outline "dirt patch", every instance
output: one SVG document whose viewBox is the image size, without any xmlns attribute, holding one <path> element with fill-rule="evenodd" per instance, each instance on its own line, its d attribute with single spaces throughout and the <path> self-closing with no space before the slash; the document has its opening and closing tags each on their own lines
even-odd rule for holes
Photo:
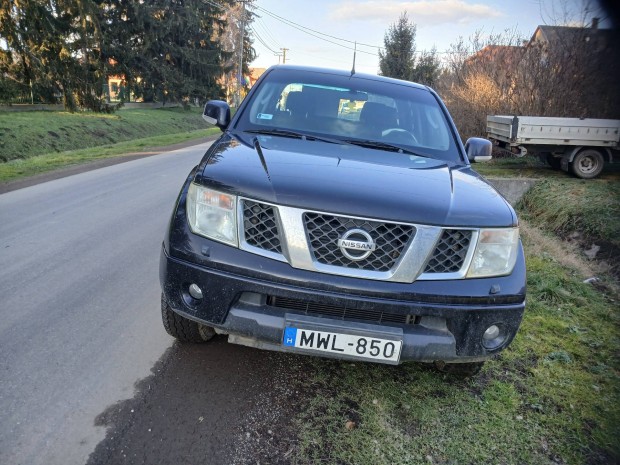
<svg viewBox="0 0 620 465">
<path fill-rule="evenodd" d="M 594 241 L 586 239 L 580 232 L 572 232 L 564 236 L 563 240 L 578 251 L 582 257 L 590 263 L 594 263 L 597 270 L 601 273 L 606 273 L 612 275 L 620 284 L 620 262 L 618 257 L 620 257 L 620 247 L 608 241 L 602 239 L 598 239 Z"/>
<path fill-rule="evenodd" d="M 547 255 L 551 256 L 563 266 L 576 270 L 584 280 L 605 271 L 595 262 L 586 261 L 581 255 L 579 248 L 574 244 L 564 242 L 557 237 L 546 234 L 540 229 L 521 219 L 520 224 L 520 232 L 527 241 L 527 251 L 529 256 L 540 256 Z"/>
<path fill-rule="evenodd" d="M 271 379 L 268 388 L 259 394 L 253 408 L 248 412 L 236 433 L 234 440 L 235 445 L 230 462 L 233 465 L 253 465 L 257 463 L 279 465 L 294 463 L 297 452 L 297 432 L 293 426 L 300 413 L 305 410 L 304 406 L 311 394 L 304 390 L 308 380 L 312 379 L 314 371 L 311 367 L 312 361 L 305 357 L 278 353 L 272 354 Z"/>
<path fill-rule="evenodd" d="M 303 384 L 312 374 L 304 357 L 257 350 L 228 344 L 225 337 L 218 337 L 206 344 L 174 344 L 153 368 L 152 375 L 138 382 L 134 398 L 112 405 L 97 417 L 95 425 L 108 427 L 106 438 L 99 444 L 89 459 L 88 464 L 142 464 L 165 463 L 192 464 L 204 463 L 246 465 L 259 463 L 276 465 L 293 463 L 296 449 L 296 432 L 291 426 L 304 402 Z"/>
</svg>

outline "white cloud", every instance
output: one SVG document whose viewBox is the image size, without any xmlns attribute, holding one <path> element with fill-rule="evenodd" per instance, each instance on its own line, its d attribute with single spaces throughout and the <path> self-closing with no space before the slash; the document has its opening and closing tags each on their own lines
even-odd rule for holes
<svg viewBox="0 0 620 465">
<path fill-rule="evenodd" d="M 328 16 L 333 20 L 367 20 L 394 23 L 403 11 L 407 11 L 409 17 L 418 27 L 431 26 L 449 23 L 465 24 L 477 20 L 501 16 L 502 12 L 480 3 L 469 3 L 463 0 L 430 0 L 408 1 L 386 0 L 370 0 L 361 2 L 346 0 L 335 6 Z"/>
</svg>

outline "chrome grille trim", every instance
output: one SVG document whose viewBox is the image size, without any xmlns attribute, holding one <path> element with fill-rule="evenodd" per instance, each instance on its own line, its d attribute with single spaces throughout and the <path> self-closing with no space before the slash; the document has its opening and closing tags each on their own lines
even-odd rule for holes
<svg viewBox="0 0 620 465">
<path fill-rule="evenodd" d="M 417 280 L 439 280 L 460 279 L 464 277 L 469 267 L 478 239 L 478 230 L 474 228 L 444 227 L 415 224 L 372 218 L 368 218 L 289 207 L 252 199 L 240 197 L 237 212 L 240 249 L 269 258 L 290 264 L 293 268 L 302 269 L 310 271 L 355 278 L 406 283 L 411 283 Z M 387 223 L 406 226 L 414 229 L 413 236 L 404 247 L 399 258 L 389 271 L 379 271 L 349 268 L 321 263 L 315 259 L 309 244 L 304 218 L 306 213 L 340 217 L 360 221 Z M 273 208 L 281 245 L 281 254 L 255 246 L 246 241 L 243 210 L 245 200 Z M 445 230 L 455 229 L 472 231 L 472 235 L 468 250 L 461 269 L 457 272 L 441 273 L 424 272 Z"/>
</svg>

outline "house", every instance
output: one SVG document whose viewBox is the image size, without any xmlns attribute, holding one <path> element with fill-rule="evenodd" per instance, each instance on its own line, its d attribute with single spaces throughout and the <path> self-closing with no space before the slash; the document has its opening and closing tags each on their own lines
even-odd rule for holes
<svg viewBox="0 0 620 465">
<path fill-rule="evenodd" d="M 548 50 L 552 49 L 556 50 L 569 49 L 579 45 L 585 45 L 590 53 L 601 53 L 612 47 L 613 33 L 611 29 L 599 29 L 599 18 L 593 18 L 592 22 L 590 27 L 553 26 L 543 25 L 538 26 L 527 45 L 527 47 L 540 46 Z"/>
<path fill-rule="evenodd" d="M 516 65 L 520 60 L 524 51 L 524 46 L 492 45 L 488 45 L 469 57 L 465 61 L 465 65 L 472 66 L 480 63 L 497 62 L 509 65 Z"/>
<path fill-rule="evenodd" d="M 557 116 L 614 118 L 620 114 L 620 93 L 616 77 L 620 74 L 620 50 L 617 46 L 617 31 L 599 28 L 599 19 L 595 17 L 589 27 L 553 26 L 542 25 L 538 26 L 527 44 L 523 60 L 519 66 L 523 70 L 520 85 L 527 86 L 529 81 L 530 92 L 537 95 L 538 106 L 527 110 L 541 115 L 550 114 Z"/>
</svg>

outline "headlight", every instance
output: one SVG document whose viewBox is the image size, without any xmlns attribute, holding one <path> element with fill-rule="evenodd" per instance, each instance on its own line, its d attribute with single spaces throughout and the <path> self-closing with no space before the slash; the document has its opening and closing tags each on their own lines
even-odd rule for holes
<svg viewBox="0 0 620 465">
<path fill-rule="evenodd" d="M 507 228 L 505 229 L 481 229 L 476 247 L 467 275 L 468 278 L 486 277 L 507 275 L 511 273 L 515 265 L 517 256 L 519 240 L 519 233 L 518 228 Z"/>
<path fill-rule="evenodd" d="M 238 245 L 237 233 L 236 206 L 237 202 L 235 196 L 208 189 L 192 183 L 189 187 L 186 207 L 190 229 L 195 233 L 209 238 L 235 246 Z"/>
</svg>

